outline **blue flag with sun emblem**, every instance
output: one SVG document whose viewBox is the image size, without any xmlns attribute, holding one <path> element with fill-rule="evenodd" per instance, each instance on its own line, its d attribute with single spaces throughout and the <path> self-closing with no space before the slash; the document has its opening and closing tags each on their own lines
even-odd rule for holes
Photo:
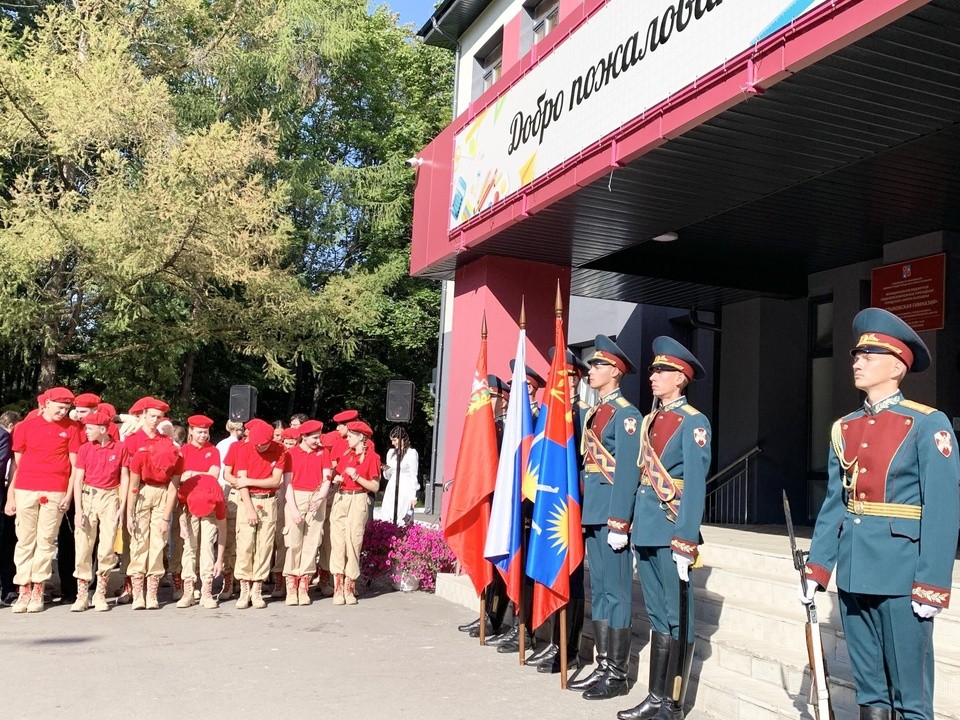
<svg viewBox="0 0 960 720">
<path fill-rule="evenodd" d="M 532 624 L 536 629 L 554 612 L 570 600 L 570 575 L 583 561 L 583 541 L 581 527 L 580 483 L 574 433 L 570 384 L 564 349 L 562 319 L 558 316 L 556 323 L 555 351 L 547 382 L 545 401 L 542 408 L 543 434 L 538 443 L 538 458 L 530 457 L 528 472 L 536 477 L 536 491 L 526 564 L 526 574 L 535 581 Z"/>
</svg>

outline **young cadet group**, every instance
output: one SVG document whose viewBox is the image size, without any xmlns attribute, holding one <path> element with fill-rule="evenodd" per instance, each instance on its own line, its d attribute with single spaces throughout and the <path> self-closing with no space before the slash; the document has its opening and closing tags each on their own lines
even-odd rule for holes
<svg viewBox="0 0 960 720">
<path fill-rule="evenodd" d="M 108 580 L 115 569 L 122 568 L 126 579 L 117 604 L 131 603 L 134 610 L 159 608 L 158 587 L 169 568 L 178 609 L 196 604 L 208 609 L 233 596 L 235 581 L 239 583 L 238 609 L 266 607 L 262 585 L 273 576 L 275 597 L 286 596 L 286 605 L 311 605 L 310 588 L 315 576 L 323 596 L 333 596 L 333 605 L 357 604 L 356 581 L 360 573 L 359 557 L 371 494 L 378 491 L 381 463 L 371 441 L 372 429 L 351 409 L 335 415 L 336 430 L 323 434 L 323 422 L 295 415 L 291 427 L 282 431 L 262 419 L 226 423 L 230 436 L 216 446 L 210 443 L 211 419 L 201 414 L 189 416 L 183 446 L 174 442 L 168 404 L 151 396 L 139 399 L 124 416 L 91 392 L 75 396 L 68 388 L 54 387 L 38 397 L 38 407 L 13 428 L 12 455 L 5 514 L 16 518 L 15 577 L 18 593 L 12 613 L 42 612 L 61 522 L 72 507 L 76 560 L 77 599 L 70 609 L 79 613 L 90 608 L 90 591 L 95 583 L 92 608 L 106 612 Z M 218 597 L 212 592 L 215 577 L 224 577 Z M 168 567 L 164 563 L 172 543 Z"/>
<path fill-rule="evenodd" d="M 960 520 L 960 469 L 953 430 L 945 413 L 905 399 L 898 386 L 908 372 L 922 372 L 930 363 L 930 353 L 918 335 L 896 315 L 870 307 L 854 318 L 853 378 L 855 387 L 866 395 L 863 407 L 834 423 L 829 454 L 828 492 L 816 522 L 805 578 L 798 589 L 801 602 L 807 604 L 835 577 L 861 720 L 933 720 L 933 617 L 949 604 Z M 655 407 L 645 416 L 620 393 L 621 378 L 637 369 L 625 352 L 606 336 L 596 336 L 594 353 L 585 364 L 568 350 L 567 360 L 573 394 L 584 375 L 601 399 L 589 409 L 575 396 L 575 420 L 582 472 L 582 527 L 589 570 L 596 665 L 591 672 L 568 683 L 568 688 L 596 701 L 628 694 L 634 561 L 651 627 L 647 694 L 639 704 L 616 713 L 620 720 L 679 720 L 684 714 L 695 644 L 694 601 L 690 575 L 699 564 L 700 533 L 711 454 L 711 427 L 706 417 L 686 401 L 685 387 L 706 374 L 700 362 L 678 341 L 664 336 L 654 339 L 648 371 Z M 459 628 L 478 638 L 482 619 L 487 642 L 502 652 L 518 652 L 519 622 L 505 623 L 506 589 L 497 572 L 487 591 L 487 616 Z M 584 597 L 582 569 L 573 575 L 567 617 L 569 670 L 578 668 Z M 553 616 L 552 641 L 525 660 L 542 672 L 560 672 L 558 616 Z M 510 387 L 492 375 L 489 383 L 501 429 Z M 531 405 L 543 380 L 527 367 Z M 530 608 L 517 612 L 529 629 Z"/>
</svg>

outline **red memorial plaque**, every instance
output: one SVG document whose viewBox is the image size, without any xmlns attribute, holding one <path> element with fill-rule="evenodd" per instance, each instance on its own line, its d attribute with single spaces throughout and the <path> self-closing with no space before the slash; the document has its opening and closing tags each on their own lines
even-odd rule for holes
<svg viewBox="0 0 960 720">
<path fill-rule="evenodd" d="M 945 254 L 939 254 L 872 269 L 871 283 L 871 305 L 887 310 L 897 315 L 917 331 L 938 330 L 944 328 Z"/>
</svg>

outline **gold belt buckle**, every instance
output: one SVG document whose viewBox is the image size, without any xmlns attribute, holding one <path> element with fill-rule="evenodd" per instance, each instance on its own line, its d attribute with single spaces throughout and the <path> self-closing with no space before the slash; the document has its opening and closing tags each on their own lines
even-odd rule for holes
<svg viewBox="0 0 960 720">
<path fill-rule="evenodd" d="M 864 501 L 855 500 L 853 504 L 853 510 L 855 514 L 860 515 L 864 515 Z"/>
</svg>

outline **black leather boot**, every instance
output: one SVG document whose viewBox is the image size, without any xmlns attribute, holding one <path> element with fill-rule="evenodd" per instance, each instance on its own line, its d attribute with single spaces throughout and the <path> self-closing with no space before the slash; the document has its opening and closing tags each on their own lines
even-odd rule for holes
<svg viewBox="0 0 960 720">
<path fill-rule="evenodd" d="M 609 629 L 610 643 L 607 664 L 607 671 L 603 678 L 583 693 L 584 698 L 590 700 L 603 700 L 627 694 L 629 690 L 627 677 L 631 640 L 631 628 Z"/>
<path fill-rule="evenodd" d="M 583 624 L 585 603 L 582 598 L 575 598 L 570 600 L 567 610 L 567 671 L 580 667 L 579 655 Z M 560 637 L 559 614 L 555 618 L 553 638 L 553 645 L 557 648 L 552 657 L 545 658 L 539 664 L 537 670 L 541 673 L 549 673 L 556 674 L 560 672 L 561 668 L 559 650 Z"/>
<path fill-rule="evenodd" d="M 894 720 L 895 716 L 894 712 L 892 708 L 876 706 L 859 706 L 859 716 L 860 720 Z"/>
<path fill-rule="evenodd" d="M 666 686 L 670 655 L 671 638 L 669 634 L 652 631 L 650 642 L 650 661 L 648 687 L 648 695 L 640 704 L 630 709 L 618 712 L 617 717 L 621 720 L 652 720 L 661 708 L 666 694 Z"/>
<path fill-rule="evenodd" d="M 559 650 L 558 646 L 552 643 L 548 643 L 539 650 L 526 659 L 525 663 L 526 665 L 537 666 L 545 660 L 549 662 Z"/>
<path fill-rule="evenodd" d="M 667 695 L 671 695 L 672 685 L 676 676 L 680 675 L 682 679 L 680 688 L 679 697 L 675 700 L 669 697 L 665 700 L 654 720 L 683 720 L 685 714 L 684 707 L 686 694 L 689 687 L 689 681 L 692 665 L 695 645 L 691 643 L 685 646 L 684 666 L 678 669 L 680 647 L 678 641 L 672 639 L 667 682 Z"/>
<path fill-rule="evenodd" d="M 520 648 L 520 634 L 518 628 L 515 628 L 511 638 L 507 638 L 502 642 L 497 645 L 497 653 L 518 653 Z M 525 642 L 525 650 L 530 650 L 535 648 L 535 640 L 529 631 L 524 630 Z"/>
<path fill-rule="evenodd" d="M 468 623 L 459 625 L 457 629 L 461 632 L 468 633 L 472 630 L 479 629 L 480 623 L 480 619 L 479 617 Z"/>
<path fill-rule="evenodd" d="M 500 634 L 486 641 L 486 645 L 492 647 L 498 647 L 504 643 L 514 640 L 518 634 L 518 627 L 515 625 L 506 629 Z"/>
<path fill-rule="evenodd" d="M 591 687 L 606 675 L 606 669 L 609 646 L 609 623 L 605 620 L 593 620 L 596 667 L 588 676 L 568 683 L 568 689 L 573 691 L 582 692 Z"/>
</svg>

